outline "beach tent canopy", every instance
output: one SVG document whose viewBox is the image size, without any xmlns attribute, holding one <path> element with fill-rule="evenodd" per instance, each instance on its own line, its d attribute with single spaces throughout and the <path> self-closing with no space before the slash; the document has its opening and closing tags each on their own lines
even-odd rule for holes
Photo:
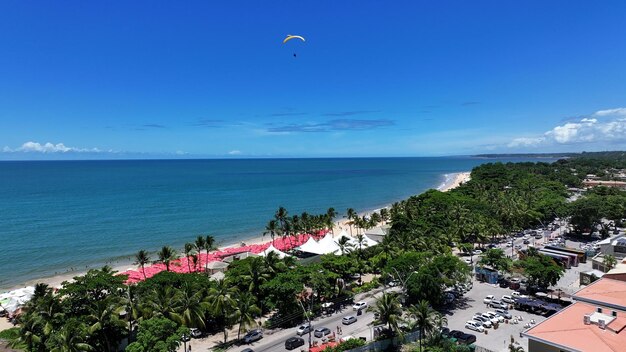
<svg viewBox="0 0 626 352">
<path fill-rule="evenodd" d="M 280 259 L 290 256 L 290 255 L 283 252 L 277 249 L 272 245 L 270 243 L 270 245 L 267 249 L 260 253 L 260 255 L 265 257 L 266 256 L 271 252 L 275 252 Z"/>
<path fill-rule="evenodd" d="M 349 237 L 349 236 L 345 229 L 342 229 L 342 230 L 339 235 L 338 238 L 345 237 Z"/>
<path fill-rule="evenodd" d="M 320 248 L 318 242 L 313 239 L 313 237 L 309 237 L 309 239 L 302 245 L 298 247 L 298 250 L 309 253 L 318 254 L 324 254 L 320 252 Z"/>
<path fill-rule="evenodd" d="M 225 270 L 229 265 L 229 263 L 218 261 L 215 261 L 208 263 L 207 268 L 210 270 Z"/>
<path fill-rule="evenodd" d="M 335 240 L 332 235 L 328 234 L 318 242 L 319 247 L 322 254 L 331 254 L 329 253 L 336 254 L 340 253 L 340 248 L 336 241 Z"/>
<path fill-rule="evenodd" d="M 219 271 L 210 276 L 210 279 L 216 281 L 223 280 L 225 278 L 225 274 L 223 272 L 219 272 Z"/>
<path fill-rule="evenodd" d="M 362 246 L 364 248 L 366 248 L 375 246 L 379 243 L 371 239 L 366 235 L 363 235 L 363 239 Z M 350 241 L 351 245 L 355 248 L 359 248 L 358 240 L 356 238 L 352 238 Z"/>
</svg>

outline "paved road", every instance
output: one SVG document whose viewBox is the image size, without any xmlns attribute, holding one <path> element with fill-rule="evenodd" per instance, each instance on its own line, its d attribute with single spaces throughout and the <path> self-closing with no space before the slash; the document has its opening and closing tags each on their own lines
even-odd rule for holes
<svg viewBox="0 0 626 352">
<path fill-rule="evenodd" d="M 340 337 L 350 335 L 354 337 L 365 337 L 368 341 L 372 341 L 372 328 L 371 323 L 374 319 L 373 313 L 365 311 L 362 315 L 357 316 L 357 322 L 350 325 L 341 325 L 342 318 L 349 315 L 357 315 L 350 305 L 341 311 L 325 317 L 319 317 L 312 321 L 313 328 L 327 327 L 332 331 L 336 331 L 337 326 L 342 327 L 343 333 L 335 336 Z M 256 342 L 249 345 L 243 345 L 233 351 L 240 351 L 246 348 L 250 348 L 257 352 L 281 352 L 286 351 L 284 343 L 289 337 L 296 336 L 297 327 L 288 329 L 280 330 L 270 335 L 266 334 L 264 338 Z M 376 298 L 382 296 L 382 291 L 376 294 L 366 298 L 359 297 L 359 299 L 367 302 L 369 306 L 373 305 Z M 295 351 L 308 348 L 308 334 L 301 337 L 305 340 L 305 345 L 294 350 Z M 315 338 L 311 332 L 311 340 L 321 343 L 321 339 Z"/>
</svg>

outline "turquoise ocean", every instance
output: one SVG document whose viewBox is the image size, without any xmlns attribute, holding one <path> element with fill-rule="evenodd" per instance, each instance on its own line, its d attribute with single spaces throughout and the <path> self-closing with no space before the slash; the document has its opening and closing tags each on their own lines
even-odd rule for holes
<svg viewBox="0 0 626 352">
<path fill-rule="evenodd" d="M 467 157 L 440 157 L 436 158 L 370 158 L 292 159 L 181 160 L 51 161 L 0 161 L 0 287 L 7 288 L 30 280 L 64 273 L 69 269 L 80 271 L 110 263 L 114 266 L 126 261 L 140 249 L 155 250 L 166 244 L 179 248 L 200 234 L 213 234 L 220 245 L 236 243 L 247 238 L 258 237 L 279 206 L 284 206 L 292 215 L 306 211 L 314 215 L 333 207 L 343 215 L 349 206 L 360 212 L 373 210 L 441 185 L 447 174 L 470 170 L 477 165 L 495 160 Z M 508 158 L 498 161 L 522 161 Z"/>
</svg>

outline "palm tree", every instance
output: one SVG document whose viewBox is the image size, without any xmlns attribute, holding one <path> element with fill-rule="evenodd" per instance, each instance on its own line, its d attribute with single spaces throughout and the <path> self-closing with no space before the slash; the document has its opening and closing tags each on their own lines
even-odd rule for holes
<svg viewBox="0 0 626 352">
<path fill-rule="evenodd" d="M 261 298 L 261 285 L 266 282 L 269 278 L 265 264 L 264 259 L 260 257 L 253 257 L 249 259 L 247 271 L 241 279 L 248 285 L 248 292 L 252 293 L 256 297 Z M 261 309 L 263 308 L 262 301 L 259 299 Z"/>
<path fill-rule="evenodd" d="M 358 248 L 358 257 L 360 265 L 359 266 L 359 283 L 363 282 L 362 281 L 362 264 L 363 260 L 362 253 L 363 246 L 366 242 L 366 237 L 362 234 L 357 234 L 356 239 L 356 244 Z"/>
<path fill-rule="evenodd" d="M 205 312 L 209 307 L 208 303 L 204 302 L 202 299 L 202 291 L 194 291 L 191 285 L 185 284 L 176 294 L 172 303 L 174 312 L 171 314 L 172 320 L 184 326 L 191 328 L 204 328 L 205 326 L 204 318 Z"/>
<path fill-rule="evenodd" d="M 350 227 L 350 233 L 352 237 L 352 229 L 353 221 L 356 217 L 357 219 L 357 214 L 355 210 L 352 208 L 348 208 L 346 214 L 347 220 L 348 218 L 348 223 Z"/>
<path fill-rule="evenodd" d="M 265 266 L 268 272 L 275 275 L 282 271 L 283 262 L 281 260 L 276 252 L 272 251 L 267 254 L 264 258 L 264 260 Z"/>
<path fill-rule="evenodd" d="M 272 241 L 272 245 L 274 245 L 274 239 L 276 235 L 280 233 L 280 227 L 279 229 L 277 220 L 273 219 L 268 222 L 268 223 L 265 228 L 265 232 L 263 232 L 263 237 L 267 234 L 271 235 L 270 236 Z"/>
<path fill-rule="evenodd" d="M 192 260 L 194 267 L 194 272 L 197 271 L 198 271 L 199 258 L 199 254 L 197 253 L 195 253 L 191 255 Z"/>
<path fill-rule="evenodd" d="M 190 256 L 193 252 L 194 248 L 194 244 L 192 243 L 185 243 L 184 247 L 184 251 L 186 259 L 188 266 L 188 272 L 191 272 L 190 263 Z M 195 266 L 194 269 L 195 271 Z"/>
<path fill-rule="evenodd" d="M 615 256 L 608 254 L 609 255 L 605 255 L 603 259 L 603 264 L 607 273 L 609 271 L 612 269 L 617 265 L 617 261 L 615 257 Z"/>
<path fill-rule="evenodd" d="M 162 317 L 170 319 L 176 312 L 174 311 L 172 303 L 175 299 L 177 293 L 175 287 L 159 285 L 149 293 L 143 302 L 141 308 L 144 318 L 147 319 L 155 317 Z"/>
<path fill-rule="evenodd" d="M 215 286 L 209 290 L 209 298 L 208 296 L 211 311 L 219 318 L 223 319 L 223 325 L 224 343 L 227 343 L 227 330 L 232 324 L 237 304 L 234 298 L 236 291 L 236 289 L 223 280 L 218 280 Z"/>
<path fill-rule="evenodd" d="M 285 230 L 285 224 L 287 221 L 288 213 L 286 209 L 284 207 L 280 206 L 278 210 L 276 211 L 275 215 L 275 219 L 279 222 L 280 226 L 281 229 L 284 234 Z"/>
<path fill-rule="evenodd" d="M 398 333 L 399 329 L 398 325 L 401 319 L 402 313 L 403 313 L 402 308 L 396 294 L 392 293 L 390 294 L 384 293 L 381 297 L 377 299 L 373 308 L 374 312 L 377 313 L 378 317 L 377 319 L 380 324 L 386 324 L 391 331 Z"/>
<path fill-rule="evenodd" d="M 145 272 L 145 265 L 150 263 L 151 258 L 150 257 L 147 251 L 143 250 L 141 250 L 135 254 L 135 260 L 134 264 L 139 266 L 142 270 L 143 276 L 144 274 L 144 279 L 147 279 Z"/>
<path fill-rule="evenodd" d="M 198 235 L 196 239 L 194 243 L 194 244 L 196 251 L 198 254 L 200 256 L 202 252 L 205 248 L 205 243 L 206 241 L 204 236 Z M 208 258 L 205 259 L 208 261 Z M 208 257 L 208 252 L 207 255 Z M 201 259 L 200 262 L 201 264 Z"/>
<path fill-rule="evenodd" d="M 205 238 L 204 244 L 204 248 L 206 251 L 207 255 L 207 259 L 205 263 L 205 271 L 208 272 L 208 256 L 209 252 L 214 250 L 217 249 L 215 245 L 215 238 L 211 235 L 207 235 Z"/>
<path fill-rule="evenodd" d="M 255 317 L 261 314 L 261 310 L 256 305 L 256 301 L 255 297 L 248 292 L 238 292 L 235 297 L 235 301 L 237 302 L 236 309 L 236 315 L 239 326 L 238 329 L 238 336 L 237 338 L 239 341 L 242 328 L 253 326 L 256 322 Z"/>
<path fill-rule="evenodd" d="M 22 318 L 20 323 L 19 338 L 12 343 L 10 347 L 14 347 L 17 348 L 20 343 L 25 344 L 29 352 L 33 351 L 34 347 L 42 342 L 42 334 L 37 317 L 30 315 L 26 315 L 26 319 Z"/>
<path fill-rule="evenodd" d="M 334 220 L 338 214 L 338 213 L 333 207 L 329 207 L 326 213 L 326 221 L 327 221 L 326 225 L 331 231 L 334 237 Z"/>
<path fill-rule="evenodd" d="M 337 241 L 336 242 L 340 249 L 342 255 L 349 253 L 352 249 L 352 244 L 349 238 L 345 236 L 343 236 Z"/>
<path fill-rule="evenodd" d="M 422 349 L 422 341 L 424 334 L 433 330 L 435 326 L 434 321 L 434 316 L 436 313 L 430 306 L 427 300 L 421 300 L 418 304 L 410 307 L 409 310 L 409 316 L 414 319 L 414 323 L 419 329 L 419 340 L 420 352 Z"/>
<path fill-rule="evenodd" d="M 382 224 L 386 224 L 390 217 L 389 209 L 385 208 L 383 208 L 380 211 L 380 213 L 381 221 L 384 223 Z"/>
<path fill-rule="evenodd" d="M 91 338 L 98 342 L 94 347 L 104 351 L 110 351 L 115 350 L 114 341 L 122 340 L 122 332 L 126 327 L 126 323 L 119 318 L 119 314 L 124 308 L 119 298 L 113 296 L 109 296 L 103 300 L 95 301 L 89 308 L 89 315 L 87 315 L 87 321 L 91 324 L 88 328 L 88 332 Z"/>
<path fill-rule="evenodd" d="M 87 338 L 87 329 L 85 325 L 75 320 L 71 320 L 63 325 L 61 329 L 52 334 L 50 339 L 46 343 L 47 350 L 51 352 L 72 352 L 91 351 L 95 351 L 94 347 L 85 342 Z"/>
<path fill-rule="evenodd" d="M 164 246 L 158 253 L 158 258 L 160 258 L 156 261 L 159 263 L 163 263 L 166 267 L 166 271 L 169 271 L 170 265 L 171 262 L 177 259 L 177 255 L 175 251 L 172 247 L 168 246 Z"/>
</svg>

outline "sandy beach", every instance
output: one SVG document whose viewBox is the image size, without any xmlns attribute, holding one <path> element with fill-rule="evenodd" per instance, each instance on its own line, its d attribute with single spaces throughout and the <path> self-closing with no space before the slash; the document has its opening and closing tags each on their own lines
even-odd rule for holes
<svg viewBox="0 0 626 352">
<path fill-rule="evenodd" d="M 27 281 L 21 284 L 1 290 L 2 291 L 10 291 L 16 289 L 34 285 L 37 283 L 45 283 L 52 287 L 61 287 L 63 281 L 70 281 L 76 276 L 84 275 L 87 272 L 84 270 L 78 270 L 56 275 Z M 443 192 L 448 191 L 457 187 L 470 179 L 470 172 L 461 172 L 447 175 L 446 176 L 446 181 L 437 189 Z M 346 218 L 342 218 L 336 221 L 332 233 L 337 237 L 344 229 L 350 237 L 350 227 Z M 122 261 L 118 262 L 114 265 L 110 265 L 115 270 L 119 272 L 123 272 L 131 269 L 136 270 L 137 266 L 133 264 L 132 260 L 127 261 Z M 241 241 L 247 245 L 251 245 L 269 243 L 271 240 L 269 236 L 256 236 Z M 220 246 L 219 250 L 241 246 L 241 243 Z M 359 213 L 359 216 L 367 216 L 376 210 Z M 178 249 L 180 254 L 183 249 Z M 154 253 L 151 253 L 152 257 L 155 257 Z"/>
</svg>

